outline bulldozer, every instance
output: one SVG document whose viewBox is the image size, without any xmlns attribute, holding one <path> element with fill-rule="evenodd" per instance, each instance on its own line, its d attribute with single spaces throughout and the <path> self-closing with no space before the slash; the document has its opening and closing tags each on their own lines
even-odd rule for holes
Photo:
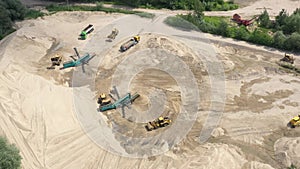
<svg viewBox="0 0 300 169">
<path fill-rule="evenodd" d="M 170 117 L 164 117 L 160 116 L 159 118 L 153 121 L 147 123 L 147 125 L 145 126 L 148 131 L 150 131 L 160 128 L 165 127 L 171 124 L 171 119 L 168 118 Z"/>
<path fill-rule="evenodd" d="M 60 65 L 62 61 L 62 55 L 58 54 L 57 54 L 51 58 L 51 61 L 52 63 L 50 67 L 47 67 L 47 69 L 55 69 L 55 66 L 60 66 Z"/>
<path fill-rule="evenodd" d="M 294 64 L 295 58 L 293 56 L 289 55 L 288 55 L 285 53 L 283 58 L 281 59 L 280 60 L 280 61 L 285 62 L 292 64 Z"/>
<path fill-rule="evenodd" d="M 118 35 L 119 31 L 118 29 L 114 28 L 113 27 L 112 33 L 106 37 L 112 41 L 114 39 L 116 39 L 114 38 Z"/>
<path fill-rule="evenodd" d="M 98 101 L 98 105 L 99 103 L 101 107 L 102 106 L 107 105 L 111 103 L 111 99 L 107 97 L 107 95 L 103 93 L 99 95 L 98 99 L 97 103 Z"/>
<path fill-rule="evenodd" d="M 300 113 L 299 115 L 290 120 L 289 125 L 293 128 L 297 127 L 295 126 L 300 126 Z"/>
</svg>

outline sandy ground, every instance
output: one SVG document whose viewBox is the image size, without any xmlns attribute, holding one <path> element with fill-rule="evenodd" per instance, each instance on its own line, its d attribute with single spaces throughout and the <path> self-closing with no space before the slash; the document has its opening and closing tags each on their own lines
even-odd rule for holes
<svg viewBox="0 0 300 169">
<path fill-rule="evenodd" d="M 196 168 L 261 169 L 284 168 L 292 163 L 299 166 L 299 147 L 300 128 L 293 129 L 287 128 L 287 122 L 298 113 L 300 104 L 299 75 L 282 69 L 275 63 L 284 55 L 281 51 L 202 33 L 177 30 L 163 24 L 164 18 L 171 13 L 159 12 L 154 19 L 145 19 L 137 16 L 84 12 L 62 12 L 50 16 L 18 23 L 20 29 L 0 42 L 0 82 L 0 112 L 1 117 L 0 132 L 19 148 L 22 156 L 22 168 L 30 169 L 95 168 L 129 169 L 136 168 Z M 109 92 L 114 84 L 122 96 L 129 92 L 137 92 L 142 95 L 130 108 L 126 107 L 124 113 L 120 109 L 102 113 L 97 111 L 96 96 L 102 92 Z M 82 74 L 80 67 L 73 69 L 57 70 L 47 70 L 46 67 L 50 65 L 50 57 L 58 53 L 64 55 L 64 61 L 70 60 L 69 56 L 74 54 L 72 47 L 77 47 L 80 53 L 90 52 L 97 55 L 86 68 L 86 74 Z M 171 126 L 148 133 L 144 127 L 146 121 L 154 119 L 161 114 L 170 116 L 174 122 Z M 208 124 L 216 122 L 207 120 L 217 111 L 223 112 L 221 119 L 208 140 L 202 144 L 199 140 L 202 132 Z M 134 34 L 141 35 L 141 42 L 124 53 L 119 52 L 119 46 Z M 77 41 L 77 34 L 89 23 L 94 23 L 95 30 L 86 41 Z M 180 110 L 182 106 L 197 116 L 194 124 L 189 127 L 189 121 L 182 121 Z M 246 11 L 257 6 L 267 6 L 277 11 L 275 0 L 254 2 L 242 10 Z M 114 26 L 121 32 L 113 42 L 106 41 L 106 37 Z M 220 100 L 214 94 L 221 97 L 224 92 L 224 112 L 212 106 L 214 101 Z M 279 2 L 292 10 L 298 2 Z M 221 84 L 217 83 L 221 78 L 218 73 L 220 69 L 224 70 L 224 80 Z M 156 138 L 141 141 L 135 138 Z M 196 80 L 189 79 L 191 72 Z M 157 65 L 161 70 L 152 68 Z M 145 66 L 151 67 L 146 69 L 141 69 Z M 147 113 L 148 109 L 155 113 Z M 201 99 L 196 99 L 198 93 Z M 296 66 L 300 63 L 297 59 Z M 226 15 L 232 15 L 229 11 Z"/>
</svg>

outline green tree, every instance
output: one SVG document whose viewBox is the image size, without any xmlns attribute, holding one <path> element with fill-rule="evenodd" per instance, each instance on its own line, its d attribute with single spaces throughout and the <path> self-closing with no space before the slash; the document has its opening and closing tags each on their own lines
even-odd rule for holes
<svg viewBox="0 0 300 169">
<path fill-rule="evenodd" d="M 272 46 L 273 42 L 273 37 L 271 37 L 268 33 L 263 31 L 259 29 L 255 29 L 255 30 L 251 35 L 249 39 L 249 41 L 254 43 L 268 46 Z"/>
<path fill-rule="evenodd" d="M 286 19 L 285 25 L 283 25 L 282 29 L 285 34 L 293 34 L 291 33 L 296 32 L 300 33 L 300 13 L 297 13 L 293 14 Z"/>
<path fill-rule="evenodd" d="M 217 27 L 216 30 L 216 34 L 218 34 L 224 36 L 228 36 L 228 32 L 227 31 L 228 27 L 228 23 L 222 19 L 220 23 Z"/>
<path fill-rule="evenodd" d="M 284 44 L 287 38 L 283 33 L 282 31 L 278 31 L 274 34 L 273 39 L 274 39 L 273 42 L 274 42 L 273 45 L 274 47 L 279 48 L 284 48 Z"/>
<path fill-rule="evenodd" d="M 198 0 L 193 0 L 193 5 L 194 13 L 193 13 L 195 17 L 201 20 L 203 19 L 203 15 L 204 15 L 203 13 L 204 9 L 203 4 Z"/>
<path fill-rule="evenodd" d="M 241 40 L 245 40 L 247 41 L 250 37 L 250 33 L 245 26 L 242 25 L 242 26 L 236 28 L 234 34 L 234 38 Z"/>
<path fill-rule="evenodd" d="M 285 49 L 290 50 L 297 51 L 295 52 L 300 52 L 300 34 L 296 32 L 294 32 L 294 33 L 290 35 L 287 39 L 284 44 Z"/>
<path fill-rule="evenodd" d="M 10 32 L 12 31 L 12 22 L 9 16 L 9 15 L 6 10 L 3 6 L 0 6 L 0 39 L 1 39 Z"/>
<path fill-rule="evenodd" d="M 0 0 L 0 2 L 1 6 L 5 8 L 9 16 L 12 21 L 19 20 L 25 19 L 24 18 L 26 11 L 25 7 L 23 6 L 19 0 Z"/>
<path fill-rule="evenodd" d="M 266 9 L 265 9 L 263 13 L 260 15 L 258 19 L 259 23 L 260 26 L 265 28 L 269 28 L 270 24 L 270 20 L 269 15 Z"/>
<path fill-rule="evenodd" d="M 275 19 L 277 27 L 279 28 L 286 23 L 286 19 L 288 18 L 287 11 L 284 9 L 282 9 L 279 14 L 279 15 L 276 16 Z"/>
<path fill-rule="evenodd" d="M 21 163 L 21 159 L 22 159 L 20 155 L 19 154 L 19 150 L 13 145 L 8 144 L 6 139 L 2 137 L 0 137 L 0 168 L 3 169 L 16 169 L 20 168 Z"/>
</svg>

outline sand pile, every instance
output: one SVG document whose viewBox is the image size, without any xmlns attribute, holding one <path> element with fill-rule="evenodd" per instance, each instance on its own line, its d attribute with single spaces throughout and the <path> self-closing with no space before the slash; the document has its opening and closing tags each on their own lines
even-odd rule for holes
<svg viewBox="0 0 300 169">
<path fill-rule="evenodd" d="M 300 166 L 300 161 L 299 163 L 300 155 L 299 153 L 300 149 L 300 137 L 292 138 L 291 138 L 284 137 L 276 141 L 274 146 L 277 158 L 282 160 L 280 160 L 283 166 L 288 167 L 292 165 L 290 164 L 294 164 L 296 166 Z"/>
<path fill-rule="evenodd" d="M 214 44 L 218 56 L 225 67 L 226 79 L 226 102 L 222 120 L 217 130 L 213 133 L 214 137 L 204 144 L 198 143 L 199 135 L 209 111 L 211 86 L 215 81 L 211 82 L 205 68 L 194 56 L 203 54 L 192 51 L 198 46 L 211 46 L 203 40 L 198 42 L 199 33 L 179 31 L 168 27 L 162 23 L 164 16 L 155 20 L 142 19 L 135 16 L 110 15 L 101 13 L 63 12 L 35 20 L 25 21 L 19 24 L 20 30 L 1 41 L 0 48 L 0 85 L 0 111 L 1 119 L 0 126 L 1 132 L 8 137 L 9 141 L 15 143 L 19 148 L 23 158 L 22 163 L 22 168 L 73 168 L 106 168 L 196 168 L 226 168 L 230 169 L 251 168 L 264 169 L 278 168 L 279 164 L 275 159 L 275 151 L 277 155 L 285 154 L 283 165 L 297 164 L 299 141 L 295 138 L 282 138 L 288 120 L 295 115 L 295 110 L 299 109 L 298 94 L 298 77 L 279 71 L 273 61 L 280 57 L 273 54 L 279 51 L 269 53 L 258 49 L 252 50 L 251 45 L 244 48 L 237 45 L 228 48 L 228 44 L 232 45 L 232 40 L 211 38 L 221 43 Z M 78 112 L 83 116 L 96 110 L 96 92 L 108 92 L 111 78 L 116 65 L 124 58 L 134 56 L 135 51 L 147 48 L 148 52 L 160 47 L 180 57 L 188 65 L 197 79 L 197 83 L 205 106 L 198 109 L 199 117 L 192 129 L 185 139 L 169 151 L 162 155 L 140 159 L 135 159 L 119 156 L 111 153 L 100 147 L 85 134 L 78 119 Z M 57 70 L 45 70 L 50 63 L 49 58 L 58 52 L 64 55 L 64 61 L 71 60 L 68 56 L 73 54 L 72 47 L 78 47 L 80 52 L 98 52 L 97 59 L 103 59 L 104 65 L 96 68 L 98 62 L 90 62 L 90 69 L 97 71 L 100 79 L 98 88 L 94 91 L 87 85 L 78 85 L 78 87 L 70 87 L 69 82 L 75 69 Z M 160 92 L 165 90 L 169 102 L 166 106 L 176 113 L 181 102 L 177 84 L 167 73 L 163 73 L 157 70 L 148 69 L 137 75 L 133 80 L 132 90 L 139 90 L 142 94 L 142 99 L 134 106 L 141 110 L 149 108 L 147 95 L 157 88 L 162 88 Z M 123 132 L 132 135 L 142 133 L 147 134 L 141 124 L 134 124 L 111 111 L 109 115 L 96 112 L 92 117 L 103 119 L 101 125 L 108 127 L 97 130 L 104 135 L 108 133 L 113 133 L 113 126 L 118 123 L 130 128 L 118 128 Z M 122 54 L 118 50 L 120 44 L 136 33 L 144 37 L 141 43 Z M 88 23 L 94 23 L 96 30 L 88 41 L 77 41 L 77 35 Z M 127 140 L 118 142 L 118 138 L 110 134 L 111 142 L 128 152 L 141 149 Z M 121 29 L 120 33 L 114 42 L 106 42 L 104 39 L 114 25 Z M 83 102 L 76 107 L 74 91 L 80 91 Z M 157 34 L 159 29 L 181 38 L 180 43 L 177 39 Z M 137 133 L 133 132 L 134 127 L 138 128 Z M 274 86 L 266 91 L 267 86 Z M 143 146 L 152 147 L 151 143 Z M 194 45 L 181 45 L 185 43 Z M 151 52 L 144 55 L 150 56 Z M 273 146 L 277 139 L 274 150 Z"/>
</svg>

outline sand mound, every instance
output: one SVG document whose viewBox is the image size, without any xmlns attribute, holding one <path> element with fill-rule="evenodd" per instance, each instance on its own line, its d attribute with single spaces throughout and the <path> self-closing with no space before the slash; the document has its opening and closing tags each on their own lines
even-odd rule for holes
<svg viewBox="0 0 300 169">
<path fill-rule="evenodd" d="M 292 164 L 294 164 L 296 166 L 300 166 L 300 161 L 299 163 L 300 156 L 299 151 L 300 153 L 300 137 L 293 138 L 289 138 L 285 137 L 276 141 L 274 146 L 276 155 L 277 158 L 280 159 L 282 165 L 286 167 L 288 167 Z"/>
<path fill-rule="evenodd" d="M 156 21 L 129 16 L 120 19 L 121 15 L 112 15 L 100 13 L 82 12 L 63 12 L 35 20 L 30 20 L 19 23 L 20 29 L 15 33 L 2 40 L 0 46 L 0 81 L 2 85 L 0 89 L 0 113 L 1 117 L 0 127 L 1 131 L 8 139 L 19 147 L 23 159 L 22 168 L 85 168 L 196 168 L 226 168 L 230 169 L 251 168 L 278 168 L 278 161 L 274 160 L 273 143 L 278 139 L 275 145 L 275 149 L 277 156 L 284 155 L 282 164 L 286 166 L 292 163 L 299 165 L 299 138 L 281 138 L 287 122 L 299 108 L 299 91 L 297 87 L 299 83 L 298 77 L 278 71 L 277 67 L 271 63 L 279 57 L 269 52 L 254 50 L 251 46 L 247 49 L 231 43 L 222 43 L 229 40 L 214 37 L 214 42 L 222 42 L 214 46 L 217 50 L 217 56 L 225 67 L 226 81 L 226 103 L 222 121 L 217 129 L 211 134 L 215 137 L 204 144 L 198 144 L 199 137 L 208 113 L 214 113 L 209 109 L 210 103 L 210 89 L 215 83 L 211 81 L 202 63 L 195 56 L 206 52 L 193 52 L 197 46 L 210 46 L 206 43 L 197 41 L 199 33 L 179 31 L 165 26 L 159 16 Z M 148 48 L 143 57 L 150 56 L 155 49 L 168 51 L 165 53 L 161 52 L 156 54 L 173 54 L 178 56 L 187 64 L 197 80 L 202 99 L 200 105 L 204 105 L 194 112 L 199 114 L 199 118 L 185 139 L 168 152 L 159 156 L 137 159 L 122 157 L 109 152 L 95 144 L 84 132 L 76 114 L 74 90 L 80 91 L 82 98 L 86 101 L 77 105 L 82 116 L 97 110 L 96 97 L 97 92 L 109 92 L 113 74 L 118 64 L 137 53 L 144 48 Z M 170 116 L 176 120 L 176 115 L 182 102 L 177 82 L 166 73 L 158 70 L 147 69 L 136 75 L 132 80 L 131 90 L 136 91 L 142 94 L 141 99 L 132 106 L 141 111 L 151 108 L 149 95 L 165 93 L 156 98 L 166 97 L 168 103 L 162 106 L 174 113 Z M 70 87 L 64 84 L 72 79 L 72 74 L 77 68 L 60 71 L 58 69 L 49 71 L 45 69 L 50 64 L 49 59 L 53 54 L 60 53 L 64 55 L 64 60 L 68 61 L 73 53 L 72 47 L 78 47 L 79 52 L 98 52 L 96 59 L 103 60 L 102 65 L 96 69 L 99 78 L 96 82 L 96 90 L 92 91 L 87 84 L 79 87 Z M 106 126 L 107 131 L 103 129 L 97 130 L 102 134 L 112 133 L 113 129 L 119 129 L 120 133 L 131 136 L 152 135 L 143 129 L 144 122 L 138 124 L 123 118 L 113 110 L 106 114 L 97 112 L 93 116 L 99 126 L 99 118 L 104 121 L 101 125 Z M 117 146 L 128 153 L 134 153 L 142 148 L 129 140 L 118 141 L 114 134 L 106 145 Z M 118 51 L 119 46 L 134 34 L 140 34 L 142 38 L 140 43 L 123 54 Z M 77 41 L 77 35 L 88 23 L 94 23 L 96 30 L 87 41 Z M 105 37 L 110 33 L 113 26 L 120 28 L 120 35 L 112 42 L 106 42 Z M 171 36 L 164 36 L 157 33 L 140 32 L 150 25 L 155 25 L 153 29 L 162 29 Z M 151 133 L 153 135 L 166 131 L 168 127 Z M 182 38 L 180 42 L 171 37 L 172 34 Z M 96 61 L 89 64 L 91 69 L 95 68 Z M 171 71 L 181 70 L 182 66 L 179 65 Z M 175 135 L 183 129 L 179 128 L 171 135 Z M 195 45 L 184 45 L 184 42 L 191 42 Z M 151 148 L 151 144 L 142 145 Z M 181 81 L 188 82 L 188 78 Z M 187 91 L 192 90 L 186 86 Z"/>
</svg>

